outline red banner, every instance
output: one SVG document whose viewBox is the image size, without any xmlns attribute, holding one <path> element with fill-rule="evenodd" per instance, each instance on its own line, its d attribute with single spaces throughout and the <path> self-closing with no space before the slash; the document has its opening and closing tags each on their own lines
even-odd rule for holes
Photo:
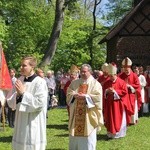
<svg viewBox="0 0 150 150">
<path fill-rule="evenodd" d="M 0 89 L 4 90 L 8 90 L 12 88 L 12 83 L 11 79 L 7 65 L 3 50 L 1 44 L 0 46 Z"/>
</svg>

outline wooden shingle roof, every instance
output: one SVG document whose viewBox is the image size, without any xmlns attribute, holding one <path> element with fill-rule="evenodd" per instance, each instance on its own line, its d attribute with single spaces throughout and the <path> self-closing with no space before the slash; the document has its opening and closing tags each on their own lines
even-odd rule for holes
<svg viewBox="0 0 150 150">
<path fill-rule="evenodd" d="M 150 3 L 150 0 L 142 0 L 141 2 L 128 13 L 116 26 L 110 30 L 108 34 L 98 43 L 100 44 L 106 42 L 118 34 L 119 34 L 119 33 L 127 24 L 139 10 L 145 6 L 147 6 L 148 3 Z M 150 14 L 148 14 L 147 14 L 148 17 L 147 18 L 150 23 Z M 149 26 L 147 30 L 146 32 L 150 33 L 149 28 Z M 148 9 L 148 13 L 149 13 L 149 8 L 145 8 Z M 146 16 L 145 14 L 141 14 L 145 16 Z M 147 24 L 149 25 L 149 23 Z"/>
</svg>

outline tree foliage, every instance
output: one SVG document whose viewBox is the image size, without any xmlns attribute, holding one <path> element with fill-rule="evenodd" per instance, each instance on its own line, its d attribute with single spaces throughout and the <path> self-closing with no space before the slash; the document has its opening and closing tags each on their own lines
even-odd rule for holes
<svg viewBox="0 0 150 150">
<path fill-rule="evenodd" d="M 44 50 L 48 40 L 49 35 L 51 31 L 51 27 L 53 23 L 54 15 L 54 8 L 43 1 L 42 0 L 37 2 L 33 1 L 20 1 L 20 4 L 17 0 L 16 2 L 12 1 L 7 2 L 3 2 L 3 9 L 2 11 L 4 12 L 3 17 L 4 17 L 6 22 L 7 22 L 7 27 L 9 28 L 8 33 L 8 37 L 4 44 L 8 45 L 6 50 L 8 63 L 10 67 L 17 67 L 20 65 L 18 60 L 22 57 L 26 55 L 32 55 L 36 56 L 39 60 L 41 59 L 44 53 Z"/>
<path fill-rule="evenodd" d="M 107 26 L 111 26 L 111 27 L 116 25 L 131 9 L 132 5 L 132 0 L 117 0 L 119 1 L 113 0 L 108 0 L 108 3 L 106 5 L 106 9 L 107 11 L 103 18 L 105 18 L 105 19 Z"/>
<path fill-rule="evenodd" d="M 93 22 L 91 21 L 92 17 L 92 14 L 88 15 L 83 10 L 82 4 L 81 6 L 80 3 L 76 3 L 76 7 L 77 11 L 75 11 L 75 9 L 70 12 L 69 10 L 66 10 L 66 13 L 63 30 L 60 39 L 54 60 L 52 64 L 55 68 L 59 68 L 63 66 L 63 68 L 67 70 L 70 66 L 72 64 L 80 65 L 83 63 L 89 63 L 91 59 L 89 47 L 89 43 L 91 43 L 91 33 L 93 33 L 94 44 L 93 47 L 93 63 L 92 67 L 96 68 L 100 66 L 105 60 L 105 51 L 100 51 L 100 47 L 98 44 L 98 39 L 100 38 L 100 34 L 99 34 L 102 27 L 102 26 L 99 22 L 97 30 L 94 31 L 94 34 L 92 30 L 93 26 Z M 61 64 L 56 62 L 59 61 L 61 62 Z M 60 54 L 62 55 L 57 55 Z"/>
<path fill-rule="evenodd" d="M 54 53 L 48 52 L 50 38 L 52 33 L 55 26 L 54 22 L 56 18 L 55 14 L 56 4 L 57 0 L 1 0 L 0 5 L 0 39 L 3 43 L 4 50 L 9 67 L 12 67 L 18 69 L 20 65 L 19 59 L 26 55 L 33 55 L 37 57 L 40 64 L 44 55 L 52 56 L 52 60 L 49 62 L 47 67 L 56 71 L 63 67 L 67 71 L 72 64 L 80 65 L 83 63 L 91 63 L 94 69 L 99 68 L 101 64 L 105 62 L 106 54 L 106 49 L 105 45 L 98 45 L 99 40 L 103 37 L 108 30 L 105 26 L 101 21 L 99 16 L 101 16 L 100 11 L 100 5 L 95 11 L 94 8 L 95 4 L 101 3 L 101 0 L 64 0 L 64 21 L 62 25 L 62 32 L 56 45 L 56 50 Z M 122 18 L 123 14 L 129 10 L 131 6 L 129 0 L 122 0 L 117 1 L 111 0 L 107 5 L 107 9 L 109 9 L 109 13 L 106 14 L 107 21 L 107 25 L 115 25 L 118 20 Z"/>
</svg>

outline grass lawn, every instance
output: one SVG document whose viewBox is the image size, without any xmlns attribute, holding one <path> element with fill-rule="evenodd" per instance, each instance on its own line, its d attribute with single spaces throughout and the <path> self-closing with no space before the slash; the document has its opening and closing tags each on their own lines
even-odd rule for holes
<svg viewBox="0 0 150 150">
<path fill-rule="evenodd" d="M 97 150 L 150 150 L 150 118 L 148 114 L 147 116 L 140 118 L 138 124 L 133 126 L 129 126 L 127 132 L 127 136 L 123 138 L 119 139 L 111 140 L 107 141 L 106 138 L 106 131 L 104 126 L 102 130 L 98 135 Z M 47 149 L 45 150 L 68 150 L 68 128 L 67 130 L 68 125 L 68 121 L 67 110 L 65 109 L 53 109 L 48 111 L 47 130 Z M 13 131 L 13 129 L 9 128 L 6 124 L 5 131 L 1 130 L 4 128 L 0 127 L 0 150 L 11 150 L 11 142 Z"/>
</svg>

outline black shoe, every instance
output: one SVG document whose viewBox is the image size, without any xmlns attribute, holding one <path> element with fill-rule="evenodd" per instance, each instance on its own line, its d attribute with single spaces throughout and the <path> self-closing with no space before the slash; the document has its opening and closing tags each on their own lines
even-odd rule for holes
<svg viewBox="0 0 150 150">
<path fill-rule="evenodd" d="M 107 141 L 113 140 L 113 138 L 109 137 L 107 137 L 106 140 Z"/>
</svg>

